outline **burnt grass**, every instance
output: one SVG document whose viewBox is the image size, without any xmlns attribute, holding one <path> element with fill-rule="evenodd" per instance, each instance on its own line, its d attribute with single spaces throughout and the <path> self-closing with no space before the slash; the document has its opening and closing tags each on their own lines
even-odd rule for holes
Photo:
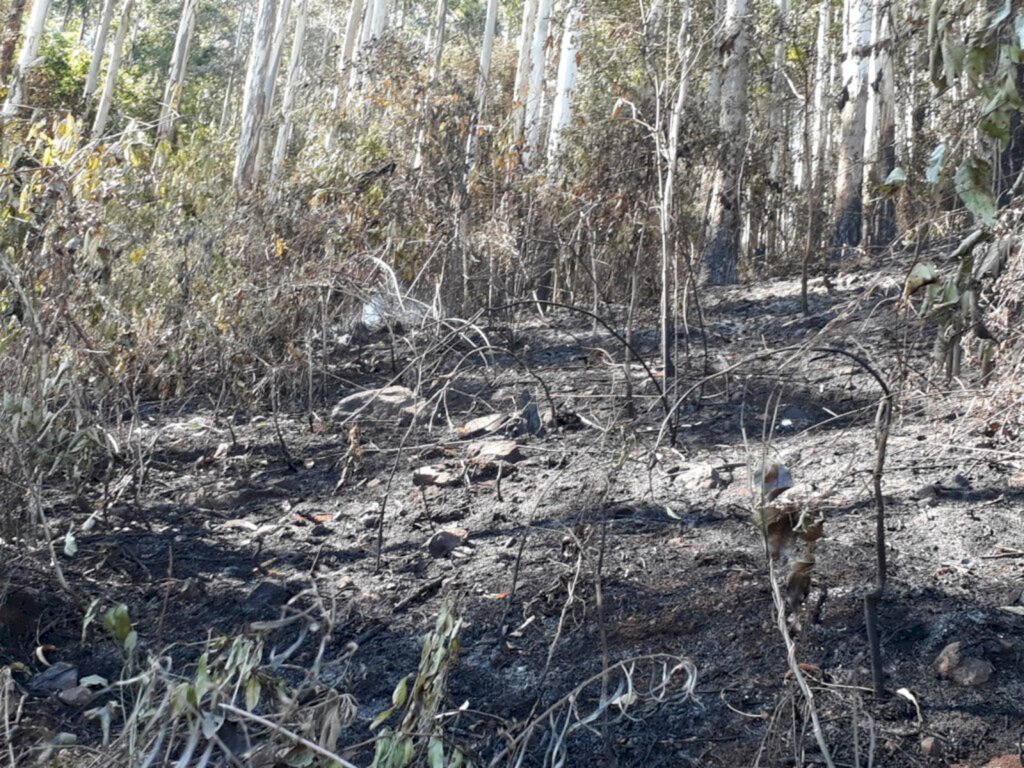
<svg viewBox="0 0 1024 768">
<path fill-rule="evenodd" d="M 78 553 L 59 562 L 81 605 L 57 586 L 42 545 L 4 545 L 6 603 L 0 653 L 24 709 L 14 743 L 28 765 L 34 746 L 62 731 L 97 746 L 101 731 L 82 711 L 28 685 L 44 667 L 39 657 L 76 664 L 79 674 L 118 679 L 124 657 L 102 629 L 81 630 L 87 602 L 126 603 L 143 652 L 164 654 L 187 677 L 210 637 L 262 636 L 267 674 L 294 685 L 317 657 L 327 622 L 302 637 L 295 623 L 273 629 L 275 619 L 318 608 L 331 614 L 319 685 L 353 696 L 357 708 L 332 749 L 358 766 L 372 762 L 370 720 L 389 707 L 397 681 L 418 671 L 422 639 L 445 609 L 461 618 L 459 661 L 450 671 L 439 731 L 478 765 L 546 765 L 667 766 L 824 765 L 811 711 L 836 766 L 980 765 L 997 756 L 1016 755 L 1024 721 L 1024 524 L 1018 480 L 1020 456 L 995 425 L 969 415 L 978 392 L 944 384 L 928 360 L 932 330 L 899 315 L 899 278 L 853 273 L 833 291 L 812 289 L 810 317 L 800 315 L 798 286 L 791 280 L 709 293 L 703 323 L 679 329 L 680 406 L 674 444 L 670 443 L 655 378 L 626 358 L 620 341 L 589 317 L 559 310 L 480 320 L 491 349 L 484 355 L 477 331 L 379 330 L 339 344 L 317 372 L 315 401 L 263 413 L 217 411 L 197 404 L 150 403 L 120 435 L 143 449 L 87 493 L 89 504 L 114 498 L 89 531 L 80 527 L 91 512 L 54 491 L 45 510 L 58 539 L 74 524 Z M 809 597 L 788 619 L 811 703 L 794 680 L 777 617 L 762 534 L 750 520 L 750 475 L 764 460 L 784 462 L 797 482 L 791 493 L 825 515 Z M 845 350 L 870 361 L 898 393 L 883 480 L 889 578 L 879 615 L 887 696 L 873 696 L 862 601 L 875 579 L 875 419 L 880 390 L 860 364 L 823 347 Z M 519 461 L 496 468 L 471 463 L 457 429 L 479 415 L 520 413 L 525 391 L 542 414 L 557 412 L 542 434 L 517 434 Z M 379 409 L 351 417 L 330 416 L 334 404 L 351 393 L 394 384 L 415 388 L 427 406 L 414 421 Z M 955 641 L 991 669 L 987 681 L 966 685 L 938 676 L 933 662 Z M 655 320 L 647 317 L 632 334 L 633 346 L 653 368 L 659 354 Z M 451 485 L 415 485 L 414 469 L 443 464 L 456 478 Z M 442 529 L 466 540 L 452 551 L 427 544 Z M 607 312 L 607 323 L 624 334 L 624 312 Z M 287 664 L 273 666 L 269 656 L 292 646 Z M 819 350 L 760 354 L 803 343 Z"/>
</svg>

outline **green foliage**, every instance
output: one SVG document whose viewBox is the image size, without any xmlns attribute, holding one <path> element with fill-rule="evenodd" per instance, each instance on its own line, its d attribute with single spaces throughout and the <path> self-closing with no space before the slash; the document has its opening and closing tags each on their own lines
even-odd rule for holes
<svg viewBox="0 0 1024 768">
<path fill-rule="evenodd" d="M 454 745 L 446 745 L 443 733 L 444 721 L 437 715 L 445 701 L 448 674 L 457 661 L 460 646 L 459 635 L 462 624 L 451 603 L 443 603 L 434 630 L 424 638 L 419 667 L 410 691 L 408 676 L 402 678 L 395 687 L 392 697 L 392 706 L 377 715 L 370 728 L 377 729 L 395 715 L 401 714 L 400 724 L 395 728 L 383 727 L 377 738 L 372 768 L 404 768 L 414 763 L 432 768 L 449 768 L 470 767 L 474 764 Z"/>
<path fill-rule="evenodd" d="M 44 36 L 40 50 L 41 63 L 33 69 L 29 86 L 32 94 L 31 104 L 49 110 L 69 110 L 80 102 L 91 58 L 90 52 L 77 41 L 77 36 L 70 32 L 50 32 Z"/>
</svg>

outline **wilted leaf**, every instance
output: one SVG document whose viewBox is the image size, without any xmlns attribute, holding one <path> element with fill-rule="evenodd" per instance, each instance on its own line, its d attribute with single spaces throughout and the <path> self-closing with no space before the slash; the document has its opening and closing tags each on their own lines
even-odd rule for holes
<svg viewBox="0 0 1024 768">
<path fill-rule="evenodd" d="M 445 764 L 443 741 L 435 737 L 431 737 L 428 742 L 427 756 L 429 768 L 444 768 Z"/>
<path fill-rule="evenodd" d="M 399 681 L 394 690 L 392 696 L 392 700 L 394 707 L 398 708 L 404 706 L 408 695 L 408 686 L 409 676 L 405 676 Z"/>
<path fill-rule="evenodd" d="M 132 633 L 132 625 L 126 604 L 120 604 L 113 607 L 106 612 L 103 617 L 103 622 L 104 626 L 114 637 L 117 642 L 125 647 L 129 637 Z"/>
<path fill-rule="evenodd" d="M 73 532 L 69 530 L 65 536 L 64 547 L 64 552 L 66 556 L 71 557 L 75 556 L 77 554 L 78 548 L 77 542 Z"/>
<path fill-rule="evenodd" d="M 905 171 L 897 165 L 889 174 L 883 183 L 879 187 L 881 193 L 889 195 L 894 194 L 904 187 L 908 179 Z"/>
<path fill-rule="evenodd" d="M 935 283 L 939 277 L 938 271 L 932 264 L 918 263 L 911 269 L 906 282 L 904 293 L 905 296 L 910 296 L 923 286 Z"/>
<path fill-rule="evenodd" d="M 969 210 L 987 225 L 995 223 L 996 207 L 995 200 L 991 192 L 992 176 L 992 170 L 989 163 L 981 159 L 972 157 L 967 159 L 962 163 L 955 176 L 955 184 L 957 192 Z"/>
<path fill-rule="evenodd" d="M 941 143 L 934 148 L 930 156 L 925 174 L 927 182 L 934 184 L 937 182 L 945 166 L 948 154 L 948 148 L 945 143 Z"/>
</svg>

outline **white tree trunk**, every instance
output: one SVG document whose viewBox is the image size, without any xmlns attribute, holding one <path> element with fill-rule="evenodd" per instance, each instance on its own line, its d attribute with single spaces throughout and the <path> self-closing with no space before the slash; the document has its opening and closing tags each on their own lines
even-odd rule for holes
<svg viewBox="0 0 1024 768">
<path fill-rule="evenodd" d="M 828 108 L 826 101 L 829 84 L 829 65 L 830 53 L 828 45 L 828 30 L 831 23 L 830 0 L 820 0 L 818 10 L 819 15 L 815 54 L 814 94 L 813 99 L 813 126 L 811 130 L 811 156 L 808 163 L 808 177 L 807 189 L 821 188 L 821 178 L 829 131 Z"/>
<path fill-rule="evenodd" d="M 105 84 L 100 99 L 91 133 L 95 136 L 101 136 L 105 128 L 113 101 L 126 35 L 130 26 L 134 0 L 125 0 L 109 61 Z"/>
<path fill-rule="evenodd" d="M 448 5 L 446 0 L 437 0 L 437 18 L 435 43 L 433 59 L 431 68 L 421 104 L 420 127 L 417 136 L 415 151 L 412 167 L 417 171 L 421 169 L 423 160 L 423 152 L 427 131 L 427 125 L 430 119 L 430 98 L 433 87 L 438 75 L 442 58 L 446 35 L 446 24 Z"/>
<path fill-rule="evenodd" d="M 538 0 L 524 0 L 522 25 L 519 38 L 518 61 L 513 96 L 513 112 L 512 116 L 513 130 L 513 139 L 517 142 L 522 139 L 525 122 L 525 109 L 529 91 L 529 82 L 532 42 L 536 20 Z"/>
<path fill-rule="evenodd" d="M 50 0 L 35 0 L 33 4 L 27 27 L 25 29 L 22 46 L 13 74 L 11 85 L 3 109 L 2 115 L 5 119 L 13 117 L 24 102 L 24 89 L 28 73 L 35 66 L 50 5 Z"/>
<path fill-rule="evenodd" d="M 182 11 L 161 108 L 157 132 L 158 141 L 169 140 L 173 133 L 174 125 L 177 119 L 182 87 L 184 82 L 194 26 L 198 0 L 184 0 Z"/>
<path fill-rule="evenodd" d="M 720 147 L 710 206 L 708 244 L 705 256 L 706 277 L 711 284 L 735 283 L 738 279 L 738 255 L 741 218 L 740 171 L 745 152 L 749 45 L 747 26 L 748 0 L 727 0 L 721 34 L 718 38 L 718 48 L 721 64 L 721 101 L 719 108 Z"/>
<path fill-rule="evenodd" d="M 834 245 L 841 249 L 847 246 L 855 246 L 860 243 L 863 214 L 862 186 L 864 177 L 864 160 L 869 62 L 868 54 L 871 38 L 872 0 L 846 0 L 844 28 L 843 97 L 845 102 L 841 111 L 841 125 L 836 178 Z"/>
<path fill-rule="evenodd" d="M 464 165 L 465 167 L 464 182 L 468 183 L 471 174 L 476 161 L 476 154 L 479 125 L 486 107 L 488 81 L 495 33 L 498 5 L 498 0 L 489 0 L 488 5 L 480 57 L 476 94 L 476 112 L 467 139 Z"/>
<path fill-rule="evenodd" d="M 771 111 L 769 117 L 769 129 L 772 139 L 772 158 L 768 177 L 774 182 L 780 182 L 783 176 L 783 167 L 788 145 L 788 137 L 785 130 L 786 124 L 785 115 L 786 87 L 784 69 L 786 60 L 786 19 L 789 8 L 788 0 L 774 0 L 776 7 L 776 33 L 778 37 L 775 44 L 774 52 Z"/>
<path fill-rule="evenodd" d="M 551 121 L 547 152 L 547 159 L 551 172 L 556 172 L 562 149 L 563 132 L 571 123 L 571 109 L 573 93 L 575 89 L 580 37 L 582 33 L 583 14 L 578 0 L 568 10 L 564 24 L 555 92 L 552 108 Z"/>
<path fill-rule="evenodd" d="M 268 111 L 272 109 L 274 98 L 277 78 L 282 57 L 284 45 L 287 34 L 287 27 L 291 6 L 291 0 L 281 0 L 278 14 L 273 35 L 273 42 L 270 60 L 264 83 L 266 107 Z"/>
<path fill-rule="evenodd" d="M 530 61 L 528 87 L 525 110 L 525 124 L 526 146 L 524 154 L 524 165 L 530 169 L 538 150 L 540 142 L 547 40 L 552 6 L 552 0 L 538 0 L 537 17 L 529 55 Z"/>
<path fill-rule="evenodd" d="M 91 59 L 83 94 L 87 106 L 92 102 L 98 82 L 100 69 L 105 50 L 107 38 L 113 15 L 115 0 L 105 0 L 94 42 Z"/>
<path fill-rule="evenodd" d="M 350 71 L 354 67 L 357 50 L 356 44 L 359 36 L 359 31 L 364 9 L 363 0 L 352 0 L 349 12 L 340 55 L 338 61 L 338 83 L 333 101 L 334 108 L 336 108 L 340 100 L 339 96 L 341 88 L 346 87 L 346 79 Z"/>
<path fill-rule="evenodd" d="M 218 130 L 218 138 L 223 138 L 234 118 L 233 99 L 236 82 L 238 78 L 241 59 L 242 46 L 245 23 L 248 13 L 249 5 L 248 0 L 239 8 L 239 14 L 232 51 L 232 56 L 228 80 L 225 90 Z"/>
<path fill-rule="evenodd" d="M 262 0 L 254 30 L 248 63 L 242 114 L 242 124 L 233 176 L 233 180 L 237 190 L 244 193 L 252 188 L 256 181 L 258 153 L 261 133 L 267 109 L 265 87 L 272 51 L 275 22 L 277 13 L 277 0 Z"/>
<path fill-rule="evenodd" d="M 280 124 L 274 149 L 271 170 L 271 183 L 277 182 L 283 168 L 292 126 L 291 118 L 302 59 L 302 52 L 305 39 L 308 11 L 308 0 L 300 0 L 292 44 L 289 66 L 282 102 L 282 119 Z"/>
<path fill-rule="evenodd" d="M 370 32 L 371 40 L 378 40 L 386 31 L 388 16 L 387 0 L 373 0 Z"/>
</svg>

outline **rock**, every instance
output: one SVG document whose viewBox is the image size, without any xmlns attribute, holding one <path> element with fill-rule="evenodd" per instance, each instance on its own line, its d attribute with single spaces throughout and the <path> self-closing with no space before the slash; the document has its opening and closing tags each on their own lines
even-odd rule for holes
<svg viewBox="0 0 1024 768">
<path fill-rule="evenodd" d="M 463 529 L 453 528 L 455 529 L 444 529 L 437 532 L 428 540 L 427 545 L 428 551 L 432 557 L 437 558 L 450 556 L 456 549 L 466 543 L 469 534 Z"/>
<path fill-rule="evenodd" d="M 943 648 L 934 662 L 933 665 L 937 674 L 941 678 L 948 678 L 955 667 L 959 665 L 962 659 L 961 646 L 963 645 L 958 641 L 949 644 Z"/>
<path fill-rule="evenodd" d="M 471 439 L 482 436 L 494 434 L 500 431 L 509 421 L 509 416 L 505 414 L 491 414 L 473 419 L 457 430 L 458 435 L 460 439 Z"/>
<path fill-rule="evenodd" d="M 94 694 L 88 687 L 82 685 L 78 685 L 58 693 L 57 698 L 63 703 L 69 706 L 81 709 L 86 707 L 92 701 Z"/>
<path fill-rule="evenodd" d="M 458 474 L 448 469 L 443 465 L 427 465 L 414 470 L 413 477 L 413 484 L 416 486 L 428 486 L 432 485 L 445 487 L 457 484 L 461 481 Z"/>
<path fill-rule="evenodd" d="M 936 758 L 942 756 L 942 743 L 936 738 L 932 736 L 928 736 L 921 739 L 920 745 L 922 754 L 928 757 Z"/>
<path fill-rule="evenodd" d="M 31 677 L 27 682 L 28 688 L 35 694 L 49 694 L 67 690 L 77 685 L 78 681 L 78 670 L 77 666 L 68 662 L 57 662 L 47 669 Z"/>
<path fill-rule="evenodd" d="M 993 665 L 985 660 L 963 655 L 963 646 L 961 642 L 957 641 L 947 645 L 940 653 L 934 663 L 935 670 L 940 678 L 951 680 L 961 686 L 972 687 L 983 685 L 990 679 L 994 669 Z"/>
<path fill-rule="evenodd" d="M 497 462 L 516 463 L 524 458 L 516 442 L 511 440 L 498 440 L 496 441 L 480 441 L 472 443 L 467 446 L 467 455 L 470 460 L 482 464 L 487 464 Z"/>
<path fill-rule="evenodd" d="M 400 423 L 406 424 L 423 414 L 425 403 L 418 399 L 410 389 L 398 385 L 358 392 L 348 396 L 337 403 L 331 413 L 332 420 L 341 421 L 356 415 L 365 416 L 372 416 L 379 419 L 398 419 Z"/>
<path fill-rule="evenodd" d="M 994 671 L 994 667 L 990 662 L 980 659 L 967 657 L 963 659 L 960 665 L 953 669 L 950 675 L 951 680 L 964 687 L 974 687 L 982 685 L 988 682 Z"/>
</svg>

